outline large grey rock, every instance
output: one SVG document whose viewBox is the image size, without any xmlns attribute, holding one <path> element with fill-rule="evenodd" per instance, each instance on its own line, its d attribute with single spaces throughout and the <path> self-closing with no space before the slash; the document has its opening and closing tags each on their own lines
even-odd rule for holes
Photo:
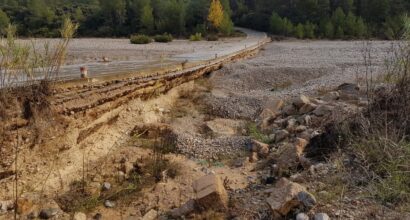
<svg viewBox="0 0 410 220">
<path fill-rule="evenodd" d="M 308 104 L 304 104 L 299 110 L 299 114 L 305 114 L 311 112 L 317 108 L 317 105 L 312 103 L 306 103 Z"/>
<path fill-rule="evenodd" d="M 309 216 L 304 213 L 300 213 L 296 215 L 296 220 L 309 220 Z"/>
<path fill-rule="evenodd" d="M 60 210 L 61 209 L 53 208 L 45 208 L 47 209 L 42 209 L 40 212 L 39 217 L 42 219 L 49 219 L 54 217 L 59 214 Z"/>
<path fill-rule="evenodd" d="M 115 207 L 115 203 L 109 200 L 107 200 L 104 202 L 104 206 L 108 208 L 111 208 Z"/>
<path fill-rule="evenodd" d="M 317 213 L 316 215 L 315 213 L 314 220 L 330 220 L 330 217 L 325 213 Z"/>
</svg>

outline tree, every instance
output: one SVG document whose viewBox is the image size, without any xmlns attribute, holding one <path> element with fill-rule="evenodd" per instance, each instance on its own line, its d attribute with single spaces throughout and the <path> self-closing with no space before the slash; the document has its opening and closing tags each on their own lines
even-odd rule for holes
<svg viewBox="0 0 410 220">
<path fill-rule="evenodd" d="M 0 8 L 0 32 L 2 35 L 5 34 L 5 31 L 8 26 L 10 22 L 10 20 L 6 13 L 2 10 Z"/>
<path fill-rule="evenodd" d="M 141 22 L 141 26 L 145 29 L 147 33 L 152 33 L 152 32 L 154 28 L 154 23 L 153 10 L 150 4 L 148 3 L 143 7 L 140 20 Z"/>
<path fill-rule="evenodd" d="M 224 18 L 224 11 L 221 2 L 218 0 L 212 0 L 209 10 L 208 16 L 208 20 L 213 26 L 214 27 L 218 29 L 220 26 Z"/>
<path fill-rule="evenodd" d="M 295 36 L 300 39 L 304 38 L 305 34 L 304 36 L 304 26 L 300 23 L 296 26 L 295 31 Z"/>
<path fill-rule="evenodd" d="M 286 18 L 284 18 L 283 21 L 283 28 L 284 26 L 283 33 L 284 35 L 289 36 L 293 33 L 294 30 L 294 26 L 292 22 Z"/>
<path fill-rule="evenodd" d="M 304 35 L 306 38 L 313 39 L 315 38 L 315 32 L 316 26 L 313 24 L 309 22 L 307 22 L 304 26 Z"/>
<path fill-rule="evenodd" d="M 363 38 L 366 34 L 367 30 L 365 29 L 367 29 L 365 24 L 362 18 L 360 16 L 357 20 L 356 25 L 356 36 L 359 38 Z"/>
<path fill-rule="evenodd" d="M 344 38 L 344 32 L 342 27 L 341 26 L 337 26 L 335 36 L 335 38 L 341 39 Z"/>
<path fill-rule="evenodd" d="M 346 17 L 345 22 L 345 26 L 344 31 L 345 29 L 345 34 L 352 37 L 355 36 L 357 36 L 357 24 L 356 20 L 357 20 L 356 16 L 354 16 L 352 12 L 349 12 L 347 16 Z"/>
<path fill-rule="evenodd" d="M 337 8 L 333 14 L 331 19 L 333 23 L 333 24 L 335 27 L 339 27 L 343 29 L 344 27 L 345 15 L 342 9 L 340 8 L 341 7 Z"/>
<path fill-rule="evenodd" d="M 283 21 L 281 17 L 275 12 L 273 12 L 270 19 L 270 32 L 274 34 L 283 34 L 285 29 Z"/>
<path fill-rule="evenodd" d="M 324 35 L 325 37 L 330 39 L 334 37 L 335 30 L 333 25 L 332 22 L 328 21 L 327 21 L 324 28 L 325 28 L 324 31 Z"/>
<path fill-rule="evenodd" d="M 224 18 L 221 23 L 219 29 L 219 31 L 225 35 L 226 36 L 228 36 L 232 34 L 234 30 L 234 26 L 233 23 L 230 18 L 228 14 L 226 14 L 225 13 Z"/>
</svg>

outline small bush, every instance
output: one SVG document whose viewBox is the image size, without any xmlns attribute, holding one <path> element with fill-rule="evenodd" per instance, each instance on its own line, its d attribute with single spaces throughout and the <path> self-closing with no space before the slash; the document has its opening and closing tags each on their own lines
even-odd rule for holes
<svg viewBox="0 0 410 220">
<path fill-rule="evenodd" d="M 218 41 L 219 39 L 219 37 L 215 34 L 210 34 L 212 35 L 208 35 L 207 38 L 208 41 Z"/>
<path fill-rule="evenodd" d="M 149 36 L 145 35 L 141 35 L 137 34 L 139 35 L 132 35 L 130 38 L 130 42 L 133 44 L 147 44 L 151 42 L 152 42 L 152 40 Z"/>
<path fill-rule="evenodd" d="M 202 39 L 202 34 L 200 33 L 195 33 L 195 34 L 190 36 L 190 41 L 201 41 Z"/>
<path fill-rule="evenodd" d="M 156 35 L 154 38 L 155 42 L 159 42 L 164 43 L 171 42 L 173 39 L 172 35 L 170 34 L 165 33 L 165 34 L 160 35 Z"/>
</svg>

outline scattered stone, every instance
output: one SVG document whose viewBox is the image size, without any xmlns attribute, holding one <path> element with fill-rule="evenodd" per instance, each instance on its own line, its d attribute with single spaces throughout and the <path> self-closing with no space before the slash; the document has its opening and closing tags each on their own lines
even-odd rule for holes
<svg viewBox="0 0 410 220">
<path fill-rule="evenodd" d="M 280 142 L 284 140 L 289 136 L 289 132 L 286 130 L 280 130 L 276 132 L 275 135 L 275 141 L 276 143 Z"/>
<path fill-rule="evenodd" d="M 300 213 L 296 215 L 296 220 L 309 220 L 309 216 L 307 214 L 303 213 Z"/>
<path fill-rule="evenodd" d="M 299 133 L 304 131 L 307 130 L 307 127 L 303 125 L 300 125 L 295 128 L 295 132 Z"/>
<path fill-rule="evenodd" d="M 272 211 L 274 216 L 285 216 L 289 214 L 291 210 L 293 210 L 296 208 L 301 208 L 309 211 L 312 207 L 312 201 L 316 202 L 313 197 L 310 193 L 306 192 L 306 189 L 302 186 L 296 183 L 291 182 L 285 178 L 281 178 L 273 188 L 269 190 L 270 196 L 266 200 Z"/>
<path fill-rule="evenodd" d="M 93 217 L 94 220 L 101 220 L 102 218 L 102 214 L 100 213 L 96 213 Z"/>
<path fill-rule="evenodd" d="M 223 185 L 222 180 L 218 176 L 214 175 L 209 175 L 201 177 L 201 178 L 193 182 L 193 188 L 196 195 L 196 201 L 199 207 L 206 210 L 208 209 L 217 210 L 225 210 L 228 206 L 228 195 Z"/>
<path fill-rule="evenodd" d="M 278 150 L 279 154 L 274 156 L 278 166 L 279 172 L 278 174 L 281 175 L 283 171 L 287 171 L 291 169 L 297 168 L 300 162 L 299 158 L 301 157 L 303 152 L 305 148 L 308 143 L 305 139 L 297 138 L 296 137 L 296 141 L 294 143 L 290 143 L 280 146 Z"/>
<path fill-rule="evenodd" d="M 288 105 L 284 107 L 282 111 L 283 114 L 287 116 L 294 115 L 295 115 L 299 112 L 298 111 L 295 107 L 294 105 Z"/>
<path fill-rule="evenodd" d="M 14 201 L 12 200 L 6 200 L 4 201 L 0 201 L 0 212 L 8 212 L 6 211 L 10 210 L 14 209 Z"/>
<path fill-rule="evenodd" d="M 295 127 L 297 122 L 296 119 L 292 118 L 291 118 L 287 121 L 287 125 L 286 128 L 289 132 L 290 131 L 294 130 Z"/>
<path fill-rule="evenodd" d="M 340 94 L 338 93 L 340 92 L 334 91 L 328 93 L 323 97 L 321 98 L 325 101 L 334 101 L 338 99 L 339 99 Z"/>
<path fill-rule="evenodd" d="M 178 208 L 172 209 L 169 214 L 173 217 L 176 218 L 189 214 L 195 210 L 195 200 L 191 199 L 184 204 Z"/>
<path fill-rule="evenodd" d="M 299 114 L 305 114 L 311 112 L 317 108 L 317 105 L 312 103 L 306 103 L 308 104 L 304 104 L 299 110 Z"/>
<path fill-rule="evenodd" d="M 56 208 L 49 208 L 45 209 L 42 209 L 39 214 L 39 217 L 42 219 L 48 219 L 52 218 L 58 214 L 60 210 Z"/>
<path fill-rule="evenodd" d="M 104 182 L 102 185 L 102 189 L 103 191 L 107 191 L 111 189 L 111 184 L 108 182 Z"/>
<path fill-rule="evenodd" d="M 142 220 L 156 220 L 158 217 L 158 211 L 157 211 L 153 209 L 152 209 L 146 213 L 142 218 Z"/>
<path fill-rule="evenodd" d="M 316 215 L 315 213 L 314 220 L 330 220 L 330 217 L 325 213 L 317 213 Z"/>
<path fill-rule="evenodd" d="M 87 220 L 87 218 L 86 214 L 85 214 L 81 212 L 76 212 L 73 217 L 73 220 Z"/>
<path fill-rule="evenodd" d="M 113 201 L 107 200 L 104 202 L 104 206 L 108 208 L 112 208 L 115 207 L 115 203 L 111 202 Z"/>
<path fill-rule="evenodd" d="M 299 202 L 301 202 L 304 206 L 305 207 L 309 210 L 313 208 L 316 204 L 317 202 L 314 196 L 308 192 L 304 191 L 297 193 L 297 198 Z"/>
<path fill-rule="evenodd" d="M 303 95 L 302 95 L 298 97 L 293 99 L 292 104 L 299 109 L 300 108 L 304 105 L 306 104 L 310 104 L 310 100 L 307 96 Z"/>
<path fill-rule="evenodd" d="M 17 213 L 21 215 L 26 215 L 30 213 L 33 209 L 34 205 L 33 200 L 32 200 L 28 198 L 19 198 L 17 201 Z"/>
<path fill-rule="evenodd" d="M 316 116 L 321 117 L 331 113 L 331 112 L 333 109 L 333 107 L 328 105 L 321 105 L 317 107 L 312 113 Z"/>
<path fill-rule="evenodd" d="M 252 140 L 252 150 L 253 152 L 257 152 L 259 157 L 262 158 L 266 158 L 269 154 L 269 145 L 255 140 Z"/>
<path fill-rule="evenodd" d="M 249 158 L 249 162 L 253 163 L 257 162 L 259 158 L 258 157 L 257 152 L 251 152 L 251 156 Z"/>
</svg>

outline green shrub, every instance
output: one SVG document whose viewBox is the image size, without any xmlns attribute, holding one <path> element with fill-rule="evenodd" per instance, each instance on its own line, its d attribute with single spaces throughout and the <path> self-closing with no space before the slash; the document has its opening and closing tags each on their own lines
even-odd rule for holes
<svg viewBox="0 0 410 220">
<path fill-rule="evenodd" d="M 133 44 L 147 44 L 151 42 L 152 42 L 152 40 L 149 36 L 145 35 L 141 35 L 140 34 L 136 35 L 132 35 L 130 38 L 130 42 Z"/>
<path fill-rule="evenodd" d="M 214 34 L 211 34 L 207 36 L 207 41 L 218 41 L 219 39 L 218 35 Z"/>
<path fill-rule="evenodd" d="M 165 43 L 170 42 L 174 39 L 173 38 L 171 34 L 164 33 L 166 34 L 158 35 L 157 34 L 154 38 L 155 43 L 156 42 L 158 42 Z"/>
<path fill-rule="evenodd" d="M 195 33 L 195 34 L 190 36 L 190 41 L 201 41 L 202 39 L 202 34 L 200 33 Z"/>
</svg>

